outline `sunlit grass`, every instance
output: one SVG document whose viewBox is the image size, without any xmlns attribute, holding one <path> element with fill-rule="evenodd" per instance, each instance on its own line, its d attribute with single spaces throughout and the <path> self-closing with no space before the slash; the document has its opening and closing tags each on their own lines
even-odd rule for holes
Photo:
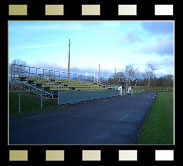
<svg viewBox="0 0 183 166">
<path fill-rule="evenodd" d="M 144 123 L 142 128 L 141 128 L 138 144 L 173 144 L 173 93 L 171 92 L 167 92 L 165 93 L 159 93 L 153 105 L 151 110 Z"/>
</svg>

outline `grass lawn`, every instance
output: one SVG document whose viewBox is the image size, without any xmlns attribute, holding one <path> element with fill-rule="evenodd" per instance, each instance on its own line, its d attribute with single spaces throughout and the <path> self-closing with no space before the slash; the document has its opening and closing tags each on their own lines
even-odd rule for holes
<svg viewBox="0 0 183 166">
<path fill-rule="evenodd" d="M 133 86 L 134 90 L 139 91 L 137 90 L 151 91 L 173 91 L 173 87 L 163 86 L 149 86 L 151 87 L 145 86 Z"/>
<path fill-rule="evenodd" d="M 10 117 L 14 116 L 22 114 L 26 114 L 36 112 L 43 111 L 45 110 L 59 108 L 64 107 L 62 106 L 58 106 L 57 104 L 57 100 L 52 100 L 44 99 L 43 102 L 43 108 L 41 111 L 40 105 L 41 107 L 41 101 L 39 96 L 31 95 L 33 94 L 23 93 L 21 95 L 21 110 L 20 114 L 19 114 L 18 109 L 18 93 L 10 93 L 9 96 L 9 115 Z"/>
<path fill-rule="evenodd" d="M 164 93 L 160 93 L 158 94 L 156 99 L 149 114 L 146 119 L 141 129 L 139 138 L 137 143 L 140 144 L 173 144 L 173 92 L 168 92 Z"/>
</svg>

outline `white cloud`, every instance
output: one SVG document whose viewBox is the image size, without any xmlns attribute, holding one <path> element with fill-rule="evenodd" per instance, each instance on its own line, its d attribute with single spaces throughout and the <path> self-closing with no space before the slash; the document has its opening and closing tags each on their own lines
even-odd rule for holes
<svg viewBox="0 0 183 166">
<path fill-rule="evenodd" d="M 162 37 L 158 37 L 154 40 L 147 42 L 146 42 L 145 46 L 141 47 L 143 48 L 137 49 L 137 52 L 145 53 L 150 55 L 155 54 L 159 54 L 157 55 L 163 56 L 168 55 L 173 56 L 174 42 L 172 37 L 170 36 L 166 36 Z"/>
<path fill-rule="evenodd" d="M 35 22 L 24 22 L 13 24 L 10 28 L 10 48 L 19 48 L 10 50 L 12 57 L 21 56 L 29 63 L 35 64 L 39 59 L 40 61 L 38 67 L 46 66 L 52 69 L 56 68 L 59 69 L 67 70 L 68 50 L 68 38 L 71 37 L 71 68 L 75 71 L 81 71 L 87 73 L 95 68 L 98 72 L 98 64 L 101 63 L 101 70 L 108 72 L 113 73 L 115 68 L 119 71 L 123 71 L 127 64 L 133 64 L 137 66 L 142 70 L 144 69 L 145 65 L 149 63 L 157 66 L 159 72 L 164 72 L 163 68 L 172 67 L 173 38 L 171 32 L 171 27 L 164 33 L 159 32 L 158 27 L 152 27 L 156 24 L 149 23 L 144 28 L 145 22 L 142 27 L 142 22 L 110 21 L 71 21 L 63 21 L 43 22 L 33 21 Z M 162 32 L 168 25 L 164 25 L 163 24 L 160 28 Z M 22 35 L 23 40 L 20 40 Z M 160 23 L 155 25 L 162 25 Z M 49 47 L 49 49 L 45 48 Z"/>
</svg>

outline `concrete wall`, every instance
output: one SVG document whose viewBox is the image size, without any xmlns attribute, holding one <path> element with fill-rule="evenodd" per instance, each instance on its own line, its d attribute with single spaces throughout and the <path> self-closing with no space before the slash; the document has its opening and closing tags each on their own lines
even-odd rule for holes
<svg viewBox="0 0 183 166">
<path fill-rule="evenodd" d="M 99 91 L 60 91 L 59 94 L 59 104 L 64 104 L 73 103 L 77 102 L 90 100 L 103 98 L 115 96 L 119 96 L 120 95 L 120 91 L 118 90 L 103 90 Z"/>
</svg>

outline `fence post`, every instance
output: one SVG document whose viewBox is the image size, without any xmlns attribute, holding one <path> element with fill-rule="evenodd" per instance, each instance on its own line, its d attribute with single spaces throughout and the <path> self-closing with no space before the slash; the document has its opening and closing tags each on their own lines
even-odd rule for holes
<svg viewBox="0 0 183 166">
<path fill-rule="evenodd" d="M 19 114 L 20 112 L 20 107 L 21 109 L 20 104 L 20 91 L 19 94 Z"/>
<path fill-rule="evenodd" d="M 29 78 L 30 76 L 30 65 L 29 67 Z"/>
<path fill-rule="evenodd" d="M 41 110 L 43 108 L 42 105 L 42 90 L 41 93 Z"/>
</svg>

